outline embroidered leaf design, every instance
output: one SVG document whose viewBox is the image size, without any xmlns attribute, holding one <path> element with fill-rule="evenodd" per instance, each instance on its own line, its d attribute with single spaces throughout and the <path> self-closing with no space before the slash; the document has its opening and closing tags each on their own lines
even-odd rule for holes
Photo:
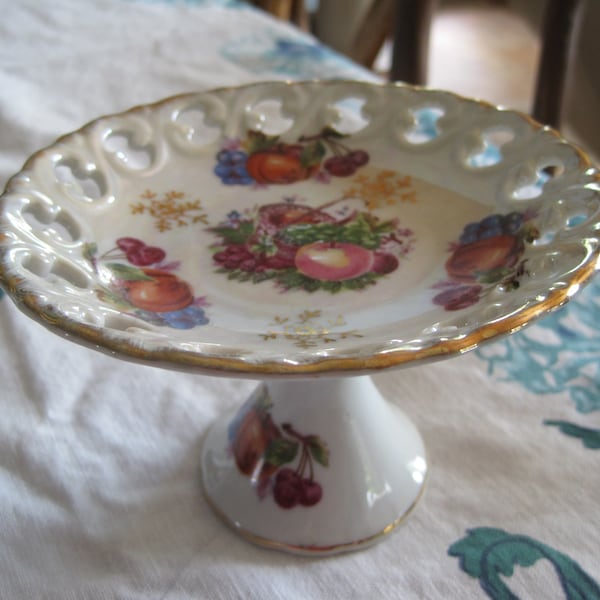
<svg viewBox="0 0 600 600">
<path fill-rule="evenodd" d="M 329 467 L 329 451 L 326 444 L 323 440 L 317 436 L 309 436 L 307 439 L 308 448 L 314 460 L 325 467 Z"/>
<path fill-rule="evenodd" d="M 600 449 L 600 430 L 589 428 L 579 426 L 575 424 L 560 420 L 545 420 L 543 424 L 558 427 L 561 432 L 569 436 L 581 439 L 582 442 L 585 447 L 591 449 Z"/>
<path fill-rule="evenodd" d="M 271 441 L 265 452 L 265 461 L 271 465 L 278 466 L 291 462 L 295 459 L 299 448 L 299 443 L 293 440 L 285 438 L 278 438 Z"/>
<path fill-rule="evenodd" d="M 528 536 L 512 534 L 500 529 L 481 527 L 466 531 L 467 535 L 448 548 L 448 555 L 460 558 L 460 568 L 471 576 L 479 579 L 482 588 L 492 600 L 518 600 L 499 575 L 510 578 L 513 574 L 515 565 L 530 567 L 540 559 L 546 559 L 553 565 L 567 600 L 600 600 L 600 586 L 571 558 Z"/>
<path fill-rule="evenodd" d="M 533 394 L 553 394 L 566 393 L 574 404 L 577 411 L 584 414 L 600 410 L 600 347 L 598 343 L 599 317 L 600 279 L 594 279 L 581 294 L 566 306 L 542 319 L 534 327 L 518 332 L 506 339 L 476 350 L 475 354 L 488 363 L 488 374 L 518 383 Z"/>
<path fill-rule="evenodd" d="M 136 267 L 131 266 L 119 263 L 107 263 L 105 266 L 111 271 L 116 279 L 131 281 L 138 280 L 152 280 L 152 278 L 145 274 L 144 271 Z"/>
</svg>

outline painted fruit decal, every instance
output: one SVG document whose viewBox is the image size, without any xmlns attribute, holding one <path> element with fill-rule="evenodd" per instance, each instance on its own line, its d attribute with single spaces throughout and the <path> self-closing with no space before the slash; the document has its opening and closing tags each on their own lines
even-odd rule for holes
<svg viewBox="0 0 600 600">
<path fill-rule="evenodd" d="M 374 261 L 374 256 L 372 251 L 356 244 L 347 243 L 315 242 L 302 246 L 295 255 L 295 266 L 299 272 L 309 277 L 323 281 L 342 281 L 356 278 L 370 271 Z"/>
<path fill-rule="evenodd" d="M 230 424 L 228 430 L 230 449 L 238 469 L 244 475 L 250 477 L 259 497 L 263 498 L 271 493 L 276 504 L 285 510 L 298 506 L 312 507 L 319 502 L 323 495 L 323 488 L 315 477 L 315 462 L 323 467 L 329 466 L 329 451 L 324 441 L 318 436 L 301 434 L 289 423 L 276 425 L 271 415 L 272 404 L 266 386 L 261 385 L 248 401 L 242 407 Z"/>
<path fill-rule="evenodd" d="M 498 214 L 489 215 L 480 221 L 466 225 L 458 241 L 450 245 L 450 255 L 445 264 L 445 268 L 449 278 L 433 287 L 443 290 L 432 299 L 434 303 L 452 311 L 466 308 L 476 303 L 498 283 L 508 290 L 519 287 L 519 280 L 526 272 L 525 266 L 526 260 L 521 259 L 527 243 L 532 243 L 539 235 L 537 229 L 529 222 L 536 215 L 532 212 L 512 212 L 506 215 Z"/>
<path fill-rule="evenodd" d="M 228 140 L 216 156 L 217 163 L 213 171 L 225 185 L 247 185 L 290 184 L 316 176 L 322 181 L 326 181 L 330 176 L 339 177 L 347 177 L 353 175 L 357 169 L 369 162 L 369 156 L 366 151 L 349 149 L 342 141 L 346 136 L 327 126 L 317 135 L 302 136 L 294 143 L 283 142 L 279 136 L 268 136 L 260 132 L 249 131 L 245 139 Z"/>
<path fill-rule="evenodd" d="M 102 300 L 107 301 L 124 311 L 157 325 L 163 325 L 178 329 L 189 329 L 199 325 L 207 324 L 208 320 L 203 309 L 206 304 L 204 297 L 195 297 L 191 286 L 173 272 L 179 267 L 179 262 L 165 263 L 166 254 L 163 249 L 148 245 L 136 238 L 124 237 L 117 239 L 115 247 L 99 256 L 97 244 L 85 244 L 84 255 L 91 264 L 101 281 L 108 281 L 108 285 L 98 287 L 97 294 Z"/>
<path fill-rule="evenodd" d="M 368 211 L 342 209 L 338 215 L 330 212 L 338 200 L 314 208 L 289 199 L 285 202 L 270 204 L 240 213 L 236 211 L 229 213 L 225 221 L 210 230 L 220 239 L 213 247 L 213 259 L 219 272 L 225 274 L 229 279 L 257 283 L 270 279 L 283 290 L 300 289 L 310 292 L 321 290 L 336 293 L 345 290 L 359 290 L 376 283 L 377 279 L 398 269 L 401 259 L 412 251 L 414 243 L 413 231 L 399 226 L 397 219 L 383 221 Z"/>
</svg>

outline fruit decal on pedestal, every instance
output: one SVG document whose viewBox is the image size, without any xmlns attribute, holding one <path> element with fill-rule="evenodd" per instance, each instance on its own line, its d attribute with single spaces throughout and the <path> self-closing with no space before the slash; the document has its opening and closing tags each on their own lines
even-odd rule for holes
<svg viewBox="0 0 600 600">
<path fill-rule="evenodd" d="M 238 469 L 243 475 L 250 477 L 259 497 L 263 498 L 271 493 L 276 504 L 285 509 L 290 509 L 298 505 L 308 507 L 317 504 L 323 496 L 322 486 L 315 478 L 315 463 L 327 468 L 329 461 L 329 451 L 322 439 L 315 435 L 304 435 L 295 430 L 291 424 L 285 422 L 279 426 L 275 424 L 270 413 L 272 406 L 266 386 L 262 385 L 240 410 L 230 424 L 228 433 L 230 449 Z"/>
<path fill-rule="evenodd" d="M 195 297 L 189 284 L 173 273 L 178 268 L 179 263 L 164 263 L 166 252 L 158 247 L 148 245 L 136 238 L 122 237 L 117 240 L 115 247 L 98 257 L 97 244 L 85 244 L 84 249 L 84 256 L 90 262 L 101 280 L 108 284 L 97 289 L 98 296 L 104 301 L 110 302 L 121 310 L 156 325 L 167 326 L 178 329 L 189 329 L 199 325 L 207 324 L 208 320 L 203 309 L 206 304 L 204 297 Z"/>
<path fill-rule="evenodd" d="M 249 131 L 246 138 L 242 140 L 228 140 L 224 147 L 216 155 L 217 163 L 213 171 L 225 185 L 248 185 L 289 184 L 315 177 L 324 183 L 331 177 L 347 177 L 352 175 L 362 166 L 369 162 L 369 154 L 363 150 L 351 150 L 341 140 L 348 137 L 327 126 L 319 134 L 301 137 L 293 144 L 282 142 L 279 136 L 268 136 L 260 132 Z"/>
<path fill-rule="evenodd" d="M 449 311 L 458 310 L 474 305 L 488 292 L 499 284 L 506 290 L 519 288 L 519 279 L 527 272 L 525 268 L 526 260 L 521 260 L 527 243 L 532 243 L 539 235 L 537 229 L 529 222 L 536 214 L 528 212 L 524 213 L 512 212 L 506 215 L 492 214 L 479 221 L 466 225 L 458 242 L 450 244 L 451 254 L 444 265 L 449 278 L 433 287 L 443 290 L 433 298 L 433 302 Z"/>
<path fill-rule="evenodd" d="M 215 252 L 213 258 L 220 272 L 232 280 L 257 283 L 272 279 L 282 290 L 301 289 L 311 293 L 320 290 L 335 293 L 345 290 L 359 290 L 376 283 L 377 279 L 396 270 L 401 259 L 412 251 L 414 244 L 413 231 L 400 227 L 396 219 L 383 221 L 369 212 L 354 210 L 337 218 L 325 210 L 346 199 L 342 198 L 314 208 L 291 201 L 266 205 L 243 214 L 236 211 L 229 213 L 226 220 L 210 230 L 221 239 L 213 248 Z"/>
</svg>

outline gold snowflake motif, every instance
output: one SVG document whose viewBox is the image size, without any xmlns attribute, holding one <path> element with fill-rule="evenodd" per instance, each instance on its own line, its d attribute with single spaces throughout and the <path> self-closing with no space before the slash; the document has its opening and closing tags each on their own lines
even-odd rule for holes
<svg viewBox="0 0 600 600">
<path fill-rule="evenodd" d="M 392 205 L 398 202 L 406 202 L 415 203 L 417 199 L 416 191 L 412 187 L 412 178 L 408 175 L 400 175 L 392 170 L 379 170 L 376 174 L 372 175 L 362 174 L 355 176 L 352 180 L 352 186 L 343 192 L 346 197 L 355 197 L 363 199 L 368 209 L 372 210 L 380 207 L 384 205 Z"/>
<path fill-rule="evenodd" d="M 354 330 L 341 332 L 331 331 L 331 328 L 344 327 L 346 323 L 342 315 L 338 315 L 334 318 L 323 318 L 321 310 L 305 310 L 292 320 L 288 317 L 275 316 L 270 326 L 279 327 L 279 331 L 270 330 L 260 336 L 265 341 L 281 338 L 288 340 L 301 349 L 307 349 L 319 346 L 324 343 L 333 343 L 353 337 L 364 337 Z"/>
<path fill-rule="evenodd" d="M 160 197 L 149 189 L 140 195 L 141 201 L 131 205 L 132 214 L 147 214 L 155 219 L 155 225 L 159 232 L 164 232 L 179 227 L 200 223 L 208 225 L 207 215 L 203 211 L 200 200 L 186 200 L 184 193 L 173 190 L 166 192 Z"/>
</svg>

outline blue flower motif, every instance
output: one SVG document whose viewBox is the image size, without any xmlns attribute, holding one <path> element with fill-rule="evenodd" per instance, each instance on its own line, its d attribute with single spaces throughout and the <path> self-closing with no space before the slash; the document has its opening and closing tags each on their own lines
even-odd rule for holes
<svg viewBox="0 0 600 600">
<path fill-rule="evenodd" d="M 242 217 L 241 213 L 237 210 L 233 210 L 227 214 L 227 220 L 231 223 L 237 223 Z"/>
<path fill-rule="evenodd" d="M 346 77 L 359 78 L 372 77 L 371 73 L 330 49 L 315 42 L 307 36 L 302 35 L 282 37 L 281 30 L 267 27 L 259 32 L 253 32 L 233 42 L 229 41 L 220 49 L 221 56 L 254 74 L 274 74 L 304 79 L 333 77 L 342 78 Z"/>
<path fill-rule="evenodd" d="M 209 321 L 203 309 L 195 305 L 191 305 L 179 310 L 163 313 L 162 312 L 161 316 L 165 323 L 169 326 L 176 329 L 190 329 L 196 326 L 207 324 Z"/>
</svg>

